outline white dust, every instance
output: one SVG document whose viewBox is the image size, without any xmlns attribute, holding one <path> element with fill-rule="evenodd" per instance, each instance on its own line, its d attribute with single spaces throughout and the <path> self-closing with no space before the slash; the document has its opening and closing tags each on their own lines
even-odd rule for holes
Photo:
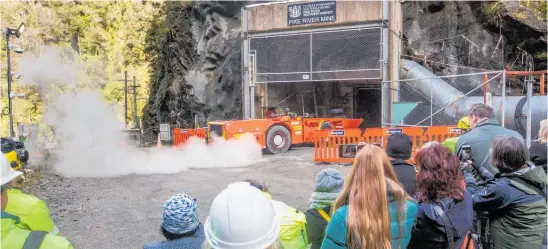
<svg viewBox="0 0 548 249">
<path fill-rule="evenodd" d="M 45 103 L 46 109 L 42 120 L 53 129 L 53 136 L 56 146 L 54 150 L 55 158 L 55 171 L 67 177 L 113 177 L 132 174 L 172 174 L 191 168 L 241 167 L 250 165 L 261 157 L 262 152 L 254 137 L 250 135 L 233 140 L 216 139 L 214 143 L 207 145 L 203 139 L 191 138 L 183 148 L 124 148 L 124 137 L 121 131 L 124 127 L 117 111 L 121 109 L 106 103 L 100 91 L 100 85 L 89 72 L 97 72 L 98 70 L 80 62 L 76 55 L 61 53 L 58 49 L 46 47 L 40 55 L 26 55 L 21 62 L 22 84 L 35 86 Z"/>
</svg>

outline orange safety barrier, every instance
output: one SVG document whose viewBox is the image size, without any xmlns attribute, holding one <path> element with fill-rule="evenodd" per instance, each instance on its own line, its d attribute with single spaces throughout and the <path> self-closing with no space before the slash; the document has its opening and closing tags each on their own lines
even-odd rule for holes
<svg viewBox="0 0 548 249">
<path fill-rule="evenodd" d="M 190 129 L 174 128 L 173 131 L 173 145 L 176 147 L 180 147 L 184 145 L 190 138 L 191 137 L 197 137 L 202 139 L 206 139 L 207 133 L 205 128 L 195 129 Z"/>
<path fill-rule="evenodd" d="M 413 147 L 410 162 L 413 163 L 413 159 L 416 152 L 426 143 L 432 141 L 442 142 L 449 137 L 454 137 L 459 135 L 458 131 L 455 127 L 439 126 L 433 126 L 426 129 L 418 127 L 384 128 L 368 128 L 364 133 L 359 129 L 333 130 L 320 130 L 314 131 L 313 137 L 314 149 L 314 161 L 322 163 L 352 163 L 353 158 L 341 158 L 339 155 L 339 149 L 340 145 L 349 144 L 357 144 L 361 142 L 365 142 L 371 144 L 380 144 L 384 149 L 387 142 L 387 137 L 396 132 L 401 132 L 410 136 L 413 143 Z"/>
</svg>

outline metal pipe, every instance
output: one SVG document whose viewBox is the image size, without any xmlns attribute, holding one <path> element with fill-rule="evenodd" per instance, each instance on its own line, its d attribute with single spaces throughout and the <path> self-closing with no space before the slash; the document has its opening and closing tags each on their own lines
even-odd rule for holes
<svg viewBox="0 0 548 249">
<path fill-rule="evenodd" d="M 136 128 L 138 128 L 140 127 L 138 119 L 137 110 L 137 98 L 136 87 L 137 89 L 136 82 L 136 78 L 137 77 L 133 76 L 133 118 L 135 125 Z"/>
<path fill-rule="evenodd" d="M 382 24 L 382 42 L 381 40 L 383 50 L 381 55 L 383 56 L 382 61 L 383 75 L 381 92 L 382 99 L 381 103 L 382 103 L 381 109 L 382 121 L 383 124 L 391 123 L 391 115 L 390 111 L 391 101 L 390 81 L 389 62 L 389 29 L 387 26 L 387 22 L 389 19 L 389 0 L 383 0 L 382 5 L 382 13 L 383 17 Z"/>
<path fill-rule="evenodd" d="M 12 78 L 11 73 L 11 65 L 10 52 L 11 50 L 9 41 L 10 33 L 10 29 L 7 29 L 6 33 L 5 33 L 7 49 L 6 48 L 7 58 L 7 87 L 8 99 L 9 121 L 9 133 L 11 138 L 15 138 L 13 119 L 13 110 L 12 101 L 11 82 Z"/>
<path fill-rule="evenodd" d="M 414 61 L 402 59 L 401 62 L 401 68 L 400 77 L 403 79 L 414 79 L 409 81 L 403 81 L 405 86 L 413 90 L 426 99 L 429 99 L 431 89 L 436 89 L 436 93 L 432 95 L 431 101 L 437 106 L 448 106 L 462 98 L 466 96 L 465 95 L 450 85 L 445 81 Z M 457 117 L 455 108 L 444 108 L 444 113 L 453 117 Z"/>
<path fill-rule="evenodd" d="M 531 78 L 527 81 L 527 119 L 526 140 L 526 144 L 527 148 L 529 148 L 531 144 L 531 136 L 532 108 L 532 102 L 533 83 L 532 76 L 528 76 Z"/>
<path fill-rule="evenodd" d="M 502 84 L 503 82 L 502 89 L 502 99 L 505 100 L 506 100 L 506 70 L 504 70 L 502 76 Z M 507 127 L 505 126 L 506 122 L 506 113 L 507 112 L 503 111 L 501 117 L 501 126 L 503 127 Z M 504 110 L 506 110 L 506 101 L 503 101 L 502 108 Z"/>
<path fill-rule="evenodd" d="M 540 79 L 540 95 L 545 95 L 545 74 L 543 74 L 545 73 L 541 74 Z"/>
<path fill-rule="evenodd" d="M 124 100 L 125 118 L 125 128 L 127 128 L 128 120 L 128 90 L 127 92 L 128 86 L 128 76 L 127 71 L 124 71 Z"/>
<path fill-rule="evenodd" d="M 247 7 L 243 7 L 241 14 L 242 16 L 242 33 L 243 39 L 241 52 L 242 50 L 242 90 L 243 88 L 242 94 L 243 108 L 242 112 L 244 119 L 248 119 L 251 117 L 250 112 L 250 100 L 249 77 L 249 67 L 248 63 L 249 49 L 248 26 L 247 11 Z"/>
<path fill-rule="evenodd" d="M 439 107 L 447 107 L 442 111 L 447 115 L 456 118 L 467 114 L 467 112 L 473 104 L 483 103 L 485 97 L 481 96 L 476 97 L 466 96 L 443 80 L 432 73 L 417 63 L 407 60 L 401 60 L 402 64 L 401 73 L 402 79 L 413 79 L 410 81 L 406 80 L 402 80 L 402 86 L 410 88 L 426 99 L 428 99 L 430 94 L 430 90 L 434 89 L 432 96 L 432 100 L 433 104 Z M 495 117 L 501 121 L 502 126 L 515 130 L 526 136 L 527 127 L 529 127 L 523 117 L 527 116 L 531 118 L 531 126 L 530 131 L 538 131 L 540 125 L 540 121 L 547 118 L 548 110 L 548 96 L 532 96 L 528 101 L 526 96 L 506 96 L 505 73 L 500 74 L 503 77 L 502 96 L 494 96 L 492 99 L 492 106 L 495 113 Z M 527 111 L 530 105 L 532 112 Z M 480 84 L 477 88 L 481 87 Z"/>
</svg>

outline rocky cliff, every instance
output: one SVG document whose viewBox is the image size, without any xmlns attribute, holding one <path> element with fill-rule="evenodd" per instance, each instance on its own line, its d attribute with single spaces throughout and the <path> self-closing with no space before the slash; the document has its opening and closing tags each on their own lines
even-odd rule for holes
<svg viewBox="0 0 548 249">
<path fill-rule="evenodd" d="M 169 122 L 180 127 L 191 127 L 196 117 L 202 125 L 206 120 L 239 118 L 241 114 L 241 63 L 240 10 L 243 5 L 251 2 L 223 1 L 197 1 L 192 3 L 169 2 L 165 3 L 166 18 L 164 22 L 168 30 L 160 46 L 155 50 L 159 53 L 153 64 L 153 77 L 150 92 L 150 98 L 143 117 L 144 127 L 157 127 L 158 123 Z M 510 67 L 514 70 L 526 68 L 519 60 L 523 50 L 534 56 L 534 69 L 546 69 L 546 2 L 492 2 L 434 1 L 403 2 L 404 40 L 405 57 L 419 60 L 436 73 L 447 74 L 463 73 L 467 71 L 453 65 L 465 65 L 478 68 L 495 69 Z"/>
</svg>

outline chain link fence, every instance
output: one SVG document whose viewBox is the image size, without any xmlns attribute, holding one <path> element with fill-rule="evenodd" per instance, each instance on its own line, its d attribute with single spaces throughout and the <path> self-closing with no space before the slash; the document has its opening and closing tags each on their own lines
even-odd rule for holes
<svg viewBox="0 0 548 249">
<path fill-rule="evenodd" d="M 466 114 L 472 105 L 478 103 L 486 103 L 492 106 L 496 110 L 505 110 L 505 83 L 504 71 L 486 71 L 465 74 L 444 76 L 437 76 L 430 74 L 423 74 L 428 77 L 407 79 L 399 81 L 400 92 L 399 101 L 393 104 L 392 113 L 392 125 L 419 126 L 446 125 L 456 125 L 459 119 Z M 395 92 L 394 85 L 389 82 L 383 82 L 383 84 L 389 84 L 393 93 Z M 501 112 L 502 116 L 498 115 L 497 117 L 502 124 L 504 112 Z"/>
<path fill-rule="evenodd" d="M 296 33 L 259 35 L 251 36 L 250 41 L 250 53 L 255 55 L 256 62 L 254 75 L 257 83 L 296 82 L 376 79 L 381 79 L 381 66 L 379 62 L 381 58 L 381 27 L 365 27 L 361 28 L 315 31 L 304 31 Z"/>
</svg>

